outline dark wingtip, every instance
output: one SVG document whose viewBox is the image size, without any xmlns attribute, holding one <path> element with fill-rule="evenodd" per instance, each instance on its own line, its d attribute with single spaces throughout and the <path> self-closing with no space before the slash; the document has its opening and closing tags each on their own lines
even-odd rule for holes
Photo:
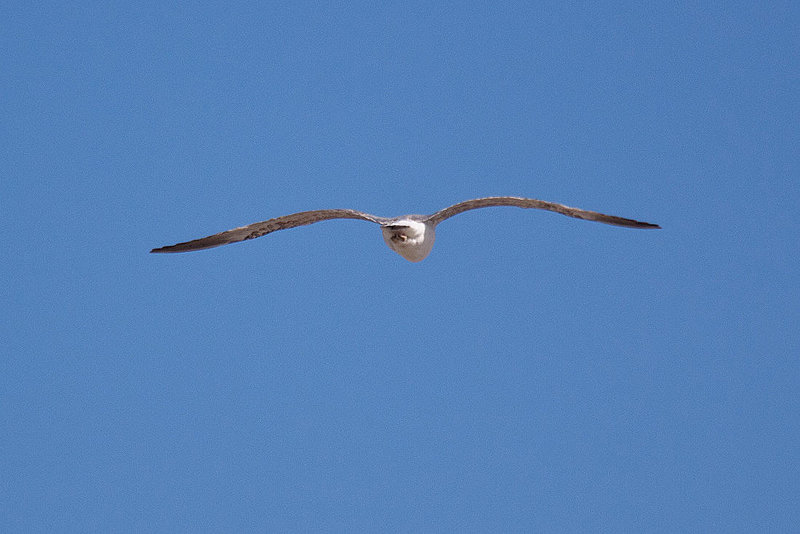
<svg viewBox="0 0 800 534">
<path fill-rule="evenodd" d="M 152 249 L 149 253 L 166 253 L 183 252 L 189 250 L 194 250 L 187 248 L 183 247 L 184 244 L 179 244 L 175 245 L 165 246 L 161 247 Z"/>
<path fill-rule="evenodd" d="M 228 242 L 213 242 L 209 243 L 209 238 L 200 239 L 152 249 L 149 253 L 178 253 L 189 252 L 213 248 L 226 244 Z"/>
<path fill-rule="evenodd" d="M 622 218 L 623 223 L 618 225 L 642 229 L 661 229 L 660 225 L 652 223 L 630 219 L 626 219 Z"/>
</svg>

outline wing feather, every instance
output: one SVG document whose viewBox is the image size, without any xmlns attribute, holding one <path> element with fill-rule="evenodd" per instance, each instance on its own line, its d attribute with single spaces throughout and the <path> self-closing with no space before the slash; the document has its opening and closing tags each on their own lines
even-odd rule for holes
<svg viewBox="0 0 800 534">
<path fill-rule="evenodd" d="M 435 225 L 450 217 L 469 210 L 487 207 L 504 206 L 511 206 L 523 208 L 530 208 L 546 210 L 558 213 L 571 217 L 613 225 L 637 228 L 660 228 L 660 225 L 600 213 L 571 207 L 556 203 L 526 198 L 501 196 L 503 197 L 488 197 L 469 200 L 450 206 L 439 211 L 430 216 L 426 221 Z"/>
<path fill-rule="evenodd" d="M 260 237 L 276 231 L 301 226 L 332 219 L 358 219 L 381 224 L 389 220 L 384 218 L 354 210 L 344 209 L 332 209 L 328 210 L 320 210 L 306 211 L 279 217 L 222 232 L 206 237 L 172 245 L 153 249 L 150 253 L 166 253 L 183 252 L 206 249 Z"/>
</svg>

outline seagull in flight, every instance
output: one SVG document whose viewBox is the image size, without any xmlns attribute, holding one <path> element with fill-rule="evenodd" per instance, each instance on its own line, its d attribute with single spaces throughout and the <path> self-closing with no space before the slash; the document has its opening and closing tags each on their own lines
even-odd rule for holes
<svg viewBox="0 0 800 534">
<path fill-rule="evenodd" d="M 153 249 L 150 253 L 173 253 L 200 250 L 257 238 L 279 230 L 301 226 L 332 219 L 357 219 L 379 224 L 385 241 L 389 248 L 411 262 L 420 262 L 428 256 L 434 244 L 436 226 L 443 221 L 465 211 L 480 208 L 499 206 L 509 206 L 547 210 L 575 218 L 631 228 L 658 229 L 659 225 L 566 206 L 557 203 L 521 197 L 500 196 L 474 199 L 455 204 L 430 215 L 408 215 L 392 218 L 381 217 L 350 209 L 336 209 L 305 211 L 279 217 L 218 233 L 207 237 Z"/>
</svg>

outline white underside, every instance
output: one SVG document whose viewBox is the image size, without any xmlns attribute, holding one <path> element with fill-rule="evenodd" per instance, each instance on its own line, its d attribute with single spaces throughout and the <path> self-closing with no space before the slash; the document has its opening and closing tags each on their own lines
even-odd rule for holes
<svg viewBox="0 0 800 534">
<path fill-rule="evenodd" d="M 428 256 L 433 246 L 435 239 L 435 231 L 434 226 L 417 221 L 411 220 L 400 220 L 392 222 L 392 225 L 383 226 L 382 231 L 385 242 L 391 249 L 399 254 L 406 259 L 412 262 L 417 262 L 421 261 Z M 392 226 L 396 228 L 388 227 Z"/>
</svg>

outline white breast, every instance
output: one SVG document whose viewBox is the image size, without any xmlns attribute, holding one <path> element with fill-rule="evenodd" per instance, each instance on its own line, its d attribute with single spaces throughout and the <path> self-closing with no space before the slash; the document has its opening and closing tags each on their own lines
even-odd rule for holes
<svg viewBox="0 0 800 534">
<path fill-rule="evenodd" d="M 389 247 L 406 259 L 412 262 L 418 262 L 427 257 L 433 246 L 435 239 L 435 226 L 408 219 L 400 219 L 382 227 L 383 238 Z"/>
</svg>

